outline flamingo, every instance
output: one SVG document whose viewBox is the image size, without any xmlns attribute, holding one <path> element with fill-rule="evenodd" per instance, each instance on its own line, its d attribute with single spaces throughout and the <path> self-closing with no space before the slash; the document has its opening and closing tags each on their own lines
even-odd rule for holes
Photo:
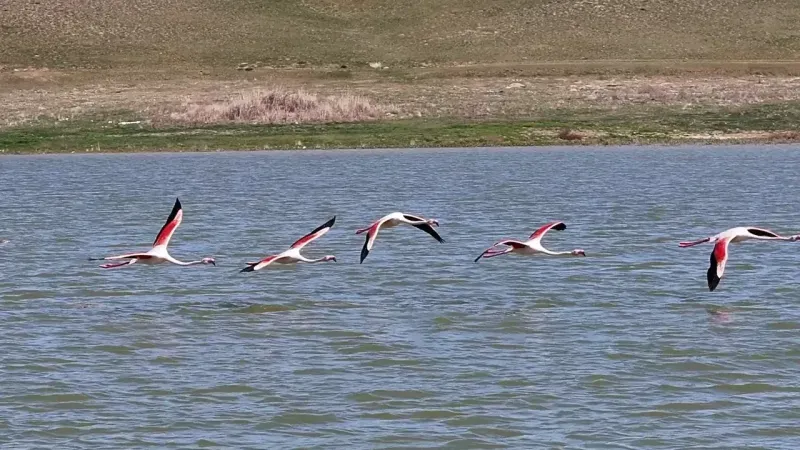
<svg viewBox="0 0 800 450">
<path fill-rule="evenodd" d="M 473 262 L 477 262 L 482 258 L 489 258 L 511 253 L 516 253 L 524 255 L 531 255 L 540 254 L 557 256 L 561 255 L 586 256 L 584 249 L 575 249 L 571 251 L 557 252 L 551 251 L 543 247 L 541 241 L 545 234 L 552 229 L 562 231 L 566 229 L 566 224 L 563 222 L 551 222 L 541 227 L 531 234 L 528 240 L 524 242 L 513 240 L 505 240 L 497 242 L 478 256 Z M 500 250 L 496 249 L 497 246 L 505 246 L 505 248 Z"/>
<path fill-rule="evenodd" d="M 366 232 L 367 236 L 360 255 L 360 263 L 362 263 L 372 249 L 376 238 L 381 229 L 392 228 L 401 224 L 408 224 L 424 231 L 441 243 L 445 242 L 433 228 L 439 226 L 439 222 L 434 219 L 427 219 L 413 215 L 399 212 L 395 212 L 382 217 L 367 227 L 356 231 L 356 235 Z"/>
<path fill-rule="evenodd" d="M 251 272 L 259 270 L 273 263 L 278 264 L 294 264 L 299 262 L 310 263 L 314 263 L 331 261 L 336 262 L 336 257 L 330 254 L 318 259 L 309 259 L 303 256 L 300 252 L 305 246 L 324 235 L 331 229 L 335 222 L 336 215 L 328 221 L 292 244 L 289 249 L 279 254 L 268 256 L 256 262 L 247 262 L 248 266 L 240 271 L 243 272 Z"/>
<path fill-rule="evenodd" d="M 718 285 L 723 275 L 728 257 L 728 247 L 730 243 L 737 243 L 752 239 L 759 240 L 769 240 L 792 241 L 800 240 L 800 235 L 791 236 L 789 237 L 781 236 L 769 230 L 755 227 L 735 227 L 724 231 L 715 235 L 699 240 L 679 243 L 679 247 L 684 248 L 693 246 L 708 242 L 716 244 L 710 256 L 710 264 L 707 274 L 707 282 L 710 291 L 714 291 Z"/>
<path fill-rule="evenodd" d="M 117 268 L 137 263 L 150 265 L 168 262 L 174 264 L 182 266 L 187 266 L 201 264 L 207 264 L 216 265 L 214 257 L 206 257 L 196 261 L 185 262 L 177 260 L 168 253 L 167 247 L 170 240 L 175 231 L 181 223 L 183 214 L 180 201 L 176 198 L 173 208 L 166 222 L 159 232 L 150 250 L 146 252 L 134 253 L 98 258 L 89 258 L 89 260 L 125 260 L 124 262 L 118 263 L 109 263 L 99 266 L 105 269 Z"/>
<path fill-rule="evenodd" d="M 10 242 L 9 240 L 5 239 L 0 239 L 0 245 L 4 245 Z"/>
</svg>

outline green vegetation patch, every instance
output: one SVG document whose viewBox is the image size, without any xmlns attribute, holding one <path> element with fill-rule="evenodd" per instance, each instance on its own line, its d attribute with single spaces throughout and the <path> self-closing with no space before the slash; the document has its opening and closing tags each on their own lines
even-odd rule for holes
<svg viewBox="0 0 800 450">
<path fill-rule="evenodd" d="M 800 103 L 758 105 L 736 108 L 722 108 L 686 110 L 666 107 L 638 108 L 611 111 L 591 110 L 554 110 L 532 118 L 500 121 L 429 120 L 419 119 L 333 124 L 283 125 L 226 125 L 195 127 L 154 127 L 145 123 L 111 122 L 104 120 L 76 120 L 60 122 L 43 122 L 0 131 L 0 152 L 8 154 L 79 152 L 194 151 L 284 149 L 490 146 L 513 146 L 574 144 L 633 144 L 699 142 L 800 142 Z"/>
</svg>

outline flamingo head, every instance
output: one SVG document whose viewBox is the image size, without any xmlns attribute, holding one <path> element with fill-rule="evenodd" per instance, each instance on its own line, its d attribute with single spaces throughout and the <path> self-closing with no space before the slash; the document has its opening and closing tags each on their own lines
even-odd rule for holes
<svg viewBox="0 0 800 450">
<path fill-rule="evenodd" d="M 333 262 L 337 262 L 336 257 L 333 255 L 326 255 L 323 259 L 324 262 L 333 261 Z"/>
<path fill-rule="evenodd" d="M 438 220 L 434 219 L 427 219 L 426 222 L 433 227 L 438 227 L 439 225 L 439 224 Z"/>
<path fill-rule="evenodd" d="M 209 264 L 216 266 L 215 258 L 211 257 L 204 257 L 206 258 L 202 258 L 201 263 L 206 265 Z"/>
<path fill-rule="evenodd" d="M 571 254 L 574 256 L 586 256 L 585 251 L 582 249 L 575 249 L 571 251 Z"/>
</svg>

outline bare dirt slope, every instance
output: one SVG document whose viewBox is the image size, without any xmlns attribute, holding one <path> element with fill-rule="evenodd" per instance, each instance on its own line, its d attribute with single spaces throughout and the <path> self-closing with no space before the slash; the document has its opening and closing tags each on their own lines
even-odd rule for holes
<svg viewBox="0 0 800 450">
<path fill-rule="evenodd" d="M 242 62 L 261 62 L 265 65 L 286 66 L 301 62 L 312 66 L 364 64 L 373 60 L 396 66 L 412 66 L 424 63 L 439 64 L 631 59 L 758 60 L 800 59 L 800 0 L 511 0 L 479 1 L 451 0 L 0 0 L 0 66 L 12 67 L 95 68 L 149 67 L 169 70 L 175 67 L 230 67 Z"/>
</svg>

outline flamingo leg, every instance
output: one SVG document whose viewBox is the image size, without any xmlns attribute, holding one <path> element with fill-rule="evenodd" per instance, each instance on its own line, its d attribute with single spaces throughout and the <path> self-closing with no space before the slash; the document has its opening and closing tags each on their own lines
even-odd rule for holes
<svg viewBox="0 0 800 450">
<path fill-rule="evenodd" d="M 711 238 L 703 238 L 705 239 L 697 240 L 698 241 L 681 242 L 679 243 L 679 247 L 683 248 L 690 247 L 704 243 L 709 242 Z"/>
<path fill-rule="evenodd" d="M 509 248 L 504 250 L 498 251 L 493 251 L 489 252 L 484 255 L 483 254 L 483 258 L 489 258 L 497 256 L 499 256 L 510 253 L 513 249 L 514 248 Z"/>
<path fill-rule="evenodd" d="M 497 250 L 493 248 L 490 248 L 486 250 L 473 261 L 476 262 L 483 258 L 489 258 L 506 254 L 514 250 L 510 247 L 503 250 Z"/>
<path fill-rule="evenodd" d="M 109 263 L 100 265 L 101 268 L 108 269 L 116 268 L 133 264 L 138 260 L 137 258 L 133 258 L 128 261 L 120 263 Z"/>
<path fill-rule="evenodd" d="M 133 253 L 131 254 L 127 254 L 110 256 L 97 258 L 89 258 L 90 261 L 111 260 L 116 260 L 137 258 L 147 258 L 150 256 L 145 253 Z"/>
</svg>

